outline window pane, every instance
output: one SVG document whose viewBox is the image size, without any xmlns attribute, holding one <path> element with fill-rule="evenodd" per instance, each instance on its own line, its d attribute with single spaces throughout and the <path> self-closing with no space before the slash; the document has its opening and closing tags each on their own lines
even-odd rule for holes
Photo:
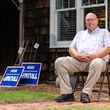
<svg viewBox="0 0 110 110">
<path fill-rule="evenodd" d="M 98 0 L 98 3 L 104 3 L 104 0 Z"/>
<path fill-rule="evenodd" d="M 91 8 L 87 8 L 83 11 L 85 11 L 85 15 L 90 12 L 94 12 L 97 16 L 99 20 L 99 27 L 104 28 L 105 28 L 105 7 L 103 6 L 104 7 L 99 7 Z"/>
<path fill-rule="evenodd" d="M 97 4 L 97 0 L 90 0 L 90 4 Z"/>
<path fill-rule="evenodd" d="M 62 8 L 62 0 L 56 0 L 56 9 L 58 9 Z"/>
<path fill-rule="evenodd" d="M 57 22 L 58 20 L 57 25 L 58 26 L 57 28 L 58 36 L 57 34 L 58 38 L 58 41 L 72 40 L 73 39 L 73 35 L 75 35 L 76 31 L 76 11 L 74 10 L 70 10 L 72 11 L 68 11 L 58 12 L 58 18 Z"/>
<path fill-rule="evenodd" d="M 70 8 L 75 7 L 75 0 L 56 0 L 56 9 L 57 9 Z"/>
<path fill-rule="evenodd" d="M 68 8 L 68 4 L 69 6 L 68 1 L 68 0 L 63 0 L 63 8 Z"/>
<path fill-rule="evenodd" d="M 82 0 L 82 5 L 89 5 L 90 4 L 90 0 Z"/>
<path fill-rule="evenodd" d="M 71 7 L 75 7 L 75 0 L 69 0 L 69 5 L 70 9 Z"/>
</svg>

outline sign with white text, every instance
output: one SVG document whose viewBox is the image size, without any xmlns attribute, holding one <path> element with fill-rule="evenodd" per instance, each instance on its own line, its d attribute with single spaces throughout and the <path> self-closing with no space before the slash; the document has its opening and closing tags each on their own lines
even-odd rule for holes
<svg viewBox="0 0 110 110">
<path fill-rule="evenodd" d="M 28 62 L 26 63 L 22 63 L 22 65 L 24 68 L 24 70 L 20 80 L 19 84 L 23 84 L 32 85 L 38 84 L 39 80 L 40 73 L 41 69 L 41 63 Z"/>
<path fill-rule="evenodd" d="M 8 86 L 12 87 L 10 86 L 15 86 L 16 87 L 19 82 L 20 78 L 21 77 L 24 70 L 24 67 L 18 66 L 8 66 L 6 69 L 6 70 L 1 81 L 0 85 L 3 86 L 10 87 Z"/>
</svg>

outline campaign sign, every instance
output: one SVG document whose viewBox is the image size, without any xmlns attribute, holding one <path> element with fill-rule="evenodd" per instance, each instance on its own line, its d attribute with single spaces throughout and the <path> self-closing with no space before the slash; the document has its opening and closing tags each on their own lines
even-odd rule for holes
<svg viewBox="0 0 110 110">
<path fill-rule="evenodd" d="M 6 69 L 1 81 L 1 84 L 0 85 L 3 86 L 8 86 L 6 87 L 11 86 L 15 86 L 16 87 L 24 70 L 24 67 L 18 66 L 8 66 Z"/>
<path fill-rule="evenodd" d="M 41 69 L 41 63 L 28 62 L 26 63 L 22 63 L 22 65 L 24 68 L 24 69 L 23 73 L 19 82 L 19 84 L 23 84 L 32 85 L 38 84 L 39 80 L 40 73 Z"/>
</svg>

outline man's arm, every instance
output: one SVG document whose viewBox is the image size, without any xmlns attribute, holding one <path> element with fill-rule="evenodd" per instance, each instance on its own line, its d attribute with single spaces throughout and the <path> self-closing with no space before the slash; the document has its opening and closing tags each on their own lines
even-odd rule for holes
<svg viewBox="0 0 110 110">
<path fill-rule="evenodd" d="M 78 53 L 76 49 L 74 48 L 69 48 L 69 52 L 70 56 L 76 58 L 77 60 L 86 62 L 91 60 L 95 58 L 101 58 L 109 54 L 110 52 L 110 46 L 106 46 L 108 47 L 105 47 L 100 51 L 94 54 L 82 54 Z"/>
<path fill-rule="evenodd" d="M 91 60 L 95 58 L 100 58 L 104 57 L 110 53 L 110 46 L 106 46 L 108 47 L 105 47 L 100 51 L 94 54 L 88 54 L 88 56 Z"/>
<path fill-rule="evenodd" d="M 78 54 L 79 54 L 75 48 L 69 48 L 69 52 L 70 56 L 76 58 Z"/>
</svg>

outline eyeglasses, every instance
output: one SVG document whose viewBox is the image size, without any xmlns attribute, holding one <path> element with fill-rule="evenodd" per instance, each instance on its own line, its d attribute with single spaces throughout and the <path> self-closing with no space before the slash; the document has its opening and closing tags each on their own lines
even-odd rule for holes
<svg viewBox="0 0 110 110">
<path fill-rule="evenodd" d="M 97 19 L 86 19 L 86 22 L 90 22 L 91 21 L 92 22 L 96 20 Z"/>
</svg>

